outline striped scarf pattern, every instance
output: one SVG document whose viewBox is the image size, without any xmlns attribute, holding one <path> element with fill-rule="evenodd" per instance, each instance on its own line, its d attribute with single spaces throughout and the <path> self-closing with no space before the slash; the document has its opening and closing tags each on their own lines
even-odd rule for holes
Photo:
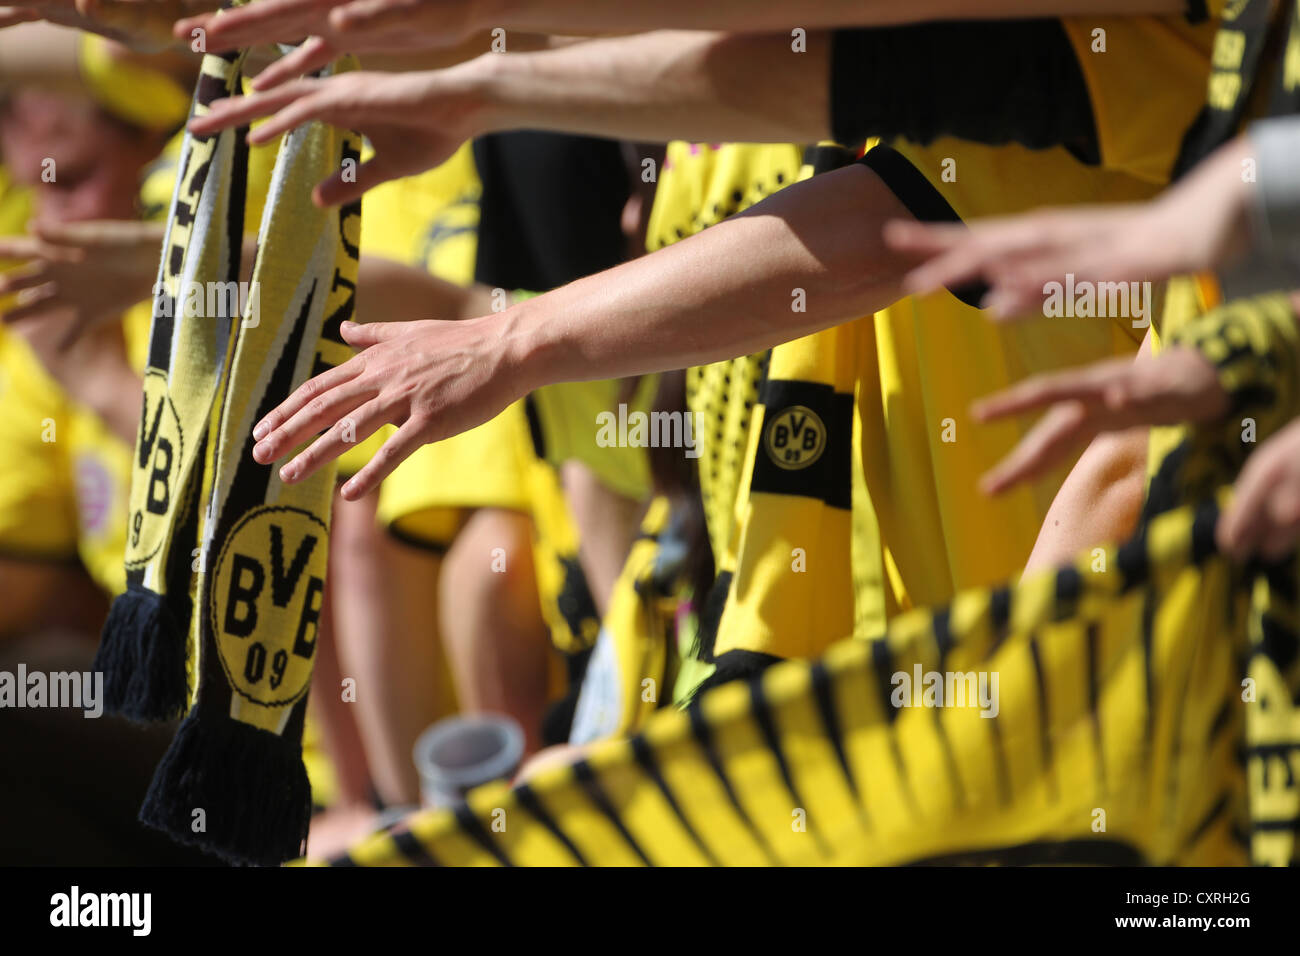
<svg viewBox="0 0 1300 956">
<path fill-rule="evenodd" d="M 252 461 L 252 426 L 305 381 L 349 357 L 339 326 L 353 315 L 359 256 L 360 204 L 322 211 L 309 198 L 316 182 L 361 157 L 358 136 L 316 123 L 282 137 L 259 229 L 250 282 L 239 284 L 248 173 L 244 128 L 185 140 L 156 293 L 142 418 L 133 478 L 127 564 L 130 587 L 111 609 L 97 661 L 106 671 L 106 694 L 117 711 L 139 719 L 184 718 L 154 777 L 140 814 L 143 822 L 236 863 L 275 864 L 302 853 L 310 814 L 310 792 L 301 757 L 301 738 L 323 597 L 334 470 L 328 467 L 295 486 L 281 483 L 276 468 Z M 243 54 L 205 56 L 192 110 L 200 116 L 214 99 L 240 91 Z M 353 68 L 345 58 L 331 72 Z"/>
</svg>

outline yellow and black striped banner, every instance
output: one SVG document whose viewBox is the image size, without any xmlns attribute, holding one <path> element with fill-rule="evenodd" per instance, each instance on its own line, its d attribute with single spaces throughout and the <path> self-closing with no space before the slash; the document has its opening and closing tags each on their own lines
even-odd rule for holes
<svg viewBox="0 0 1300 956">
<path fill-rule="evenodd" d="M 1294 767 L 1300 752 L 1295 561 L 1269 571 L 1236 567 L 1217 554 L 1213 534 L 1219 506 L 1213 501 L 1160 514 L 1123 547 L 1097 549 L 1073 566 L 1008 587 L 963 592 L 947 608 L 903 614 L 877 640 L 843 640 L 819 660 L 782 662 L 751 682 L 726 684 L 702 695 L 688 710 L 656 712 L 639 735 L 598 744 L 578 763 L 541 772 L 524 784 L 481 787 L 456 809 L 422 812 L 356 845 L 334 865 L 757 865 L 979 863 L 1216 865 L 1297 862 L 1300 798 Z"/>
</svg>

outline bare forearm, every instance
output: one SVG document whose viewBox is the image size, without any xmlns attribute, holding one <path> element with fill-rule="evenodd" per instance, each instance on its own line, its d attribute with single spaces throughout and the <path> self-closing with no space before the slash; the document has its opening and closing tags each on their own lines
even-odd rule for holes
<svg viewBox="0 0 1300 956">
<path fill-rule="evenodd" d="M 484 125 L 489 129 L 539 128 L 644 141 L 693 140 L 708 141 L 807 142 L 829 137 L 828 88 L 830 39 L 828 32 L 809 33 L 805 49 L 795 52 L 788 34 L 740 35 L 686 31 L 660 31 L 641 35 L 601 39 L 542 52 L 503 56 L 488 54 L 465 66 L 482 92 Z"/>
<path fill-rule="evenodd" d="M 662 29 L 729 29 L 742 22 L 747 30 L 762 32 L 847 26 L 868 26 L 942 19 L 1004 18 L 1073 15 L 1104 15 L 1177 14 L 1183 11 L 1184 0 L 907 0 L 825 0 L 811 5 L 805 0 L 628 0 L 617 3 L 594 3 L 589 0 L 497 0 L 476 5 L 475 12 L 483 28 L 498 25 L 541 32 L 574 33 Z"/>
<path fill-rule="evenodd" d="M 1108 433 L 1097 437 L 1083 453 L 1054 498 L 1024 570 L 1027 574 L 1063 565 L 1091 547 L 1127 540 L 1135 528 L 1144 495 L 1149 428 L 1138 428 L 1118 433 Z"/>
<path fill-rule="evenodd" d="M 486 53 L 492 49 L 493 38 L 490 32 L 480 31 L 451 47 L 436 47 L 415 51 L 365 52 L 357 55 L 363 69 L 385 72 L 398 72 L 447 68 L 484 55 L 500 56 Z M 513 54 L 557 48 L 588 38 L 557 37 L 521 32 L 511 32 L 507 42 L 507 51 Z"/>
<path fill-rule="evenodd" d="M 880 223 L 909 213 L 873 172 L 855 165 L 788 188 L 743 213 L 668 248 L 518 305 L 497 318 L 509 360 L 530 388 L 549 382 L 621 377 L 696 365 L 758 351 L 879 309 L 899 297 L 898 282 L 908 262 L 883 248 Z"/>
</svg>

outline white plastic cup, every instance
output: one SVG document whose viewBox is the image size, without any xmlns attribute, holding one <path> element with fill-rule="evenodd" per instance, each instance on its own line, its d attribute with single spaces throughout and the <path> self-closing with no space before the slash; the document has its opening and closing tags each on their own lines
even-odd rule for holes
<svg viewBox="0 0 1300 956">
<path fill-rule="evenodd" d="M 414 747 L 414 761 L 420 777 L 421 799 L 423 807 L 443 807 L 457 803 L 473 788 L 514 774 L 521 762 L 524 750 L 524 734 L 518 723 L 508 716 L 498 714 L 455 715 L 433 724 L 420 735 Z"/>
</svg>

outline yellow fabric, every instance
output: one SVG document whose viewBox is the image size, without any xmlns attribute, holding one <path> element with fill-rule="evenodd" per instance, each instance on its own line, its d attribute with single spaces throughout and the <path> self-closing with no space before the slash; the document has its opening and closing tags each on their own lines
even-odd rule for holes
<svg viewBox="0 0 1300 956">
<path fill-rule="evenodd" d="M 121 594 L 126 585 L 123 557 L 126 548 L 128 500 L 131 471 L 131 446 L 112 431 L 96 414 L 75 404 L 70 405 L 68 441 L 78 518 L 77 551 L 82 564 L 95 582 L 109 595 Z M 143 370 L 148 344 L 151 303 L 145 302 L 132 307 L 122 318 L 129 362 L 136 371 Z"/>
<path fill-rule="evenodd" d="M 255 297 L 217 315 L 194 314 L 182 287 L 240 279 L 240 256 L 230 253 L 242 243 L 248 160 L 239 131 L 185 138 L 155 295 L 142 420 L 132 461 L 131 516 L 126 554 L 130 589 L 113 603 L 95 663 L 106 671 L 106 693 L 111 709 L 156 717 L 175 707 L 189 685 L 187 712 L 157 770 L 141 809 L 141 821 L 235 862 L 267 864 L 283 860 L 305 846 L 311 785 L 301 764 L 303 723 L 322 611 L 334 467 L 288 486 L 249 456 L 253 423 L 306 378 L 345 359 L 349 350 L 339 336 L 339 323 L 353 315 L 360 240 L 360 202 L 324 211 L 311 203 L 311 187 L 332 170 L 360 158 L 360 136 L 318 123 L 285 134 L 270 177 L 250 280 Z M 231 58 L 205 55 L 193 109 L 201 116 L 217 93 L 238 89 L 243 53 Z M 196 836 L 187 821 L 196 804 L 210 811 L 208 828 Z M 356 61 L 342 57 L 325 75 L 354 70 Z"/>
<path fill-rule="evenodd" d="M 282 363 L 289 326 L 278 317 L 300 316 L 293 378 L 298 384 L 320 367 L 336 365 L 348 358 L 348 346 L 319 328 L 329 317 L 350 313 L 357 280 L 360 208 L 317 211 L 310 201 L 310 186 L 344 158 L 355 158 L 361 144 L 358 135 L 315 125 L 302 132 L 296 151 L 280 150 L 258 235 L 259 246 L 251 280 L 260 287 L 262 320 L 241 322 L 224 370 L 177 362 L 172 375 L 183 383 L 225 380 L 211 413 L 209 457 L 204 466 L 206 513 L 202 543 L 211 571 L 200 577 L 197 620 L 201 633 L 212 636 L 199 653 L 217 652 L 230 679 L 230 718 L 280 733 L 293 708 L 305 705 L 318 631 L 305 615 L 319 611 L 326 566 L 334 468 L 328 468 L 293 486 L 275 481 L 265 488 L 265 501 L 250 499 L 241 484 L 260 485 L 254 468 L 229 453 L 243 446 L 269 400 L 282 401 L 292 390 L 287 381 L 269 379 L 269 370 Z M 254 637 L 228 623 L 255 600 L 237 596 L 249 553 L 275 562 L 266 542 L 279 534 L 302 554 L 306 569 L 290 581 L 291 597 L 302 590 L 301 603 L 277 616 L 274 609 L 289 607 L 284 596 L 255 605 Z M 266 671 L 248 665 L 255 643 L 265 641 Z M 273 667 L 276 653 L 290 660 L 281 682 Z M 336 73 L 355 68 L 355 61 L 341 60 L 333 66 Z M 324 283 L 333 274 L 333 287 Z"/>
<path fill-rule="evenodd" d="M 904 298 L 862 323 L 852 346 L 849 394 L 855 394 L 858 444 L 854 451 L 864 482 L 854 482 L 854 526 L 851 561 L 807 523 L 808 498 L 750 491 L 739 530 L 740 554 L 714 649 L 715 657 L 737 650 L 784 656 L 816 654 L 840 633 L 874 634 L 883 618 L 902 609 L 943 603 L 960 590 L 1014 577 L 1030 553 L 1049 506 L 1068 469 L 1061 468 L 1048 479 L 991 501 L 979 493 L 976 479 L 1006 455 L 1029 428 L 1029 421 L 979 426 L 969 416 L 970 403 L 1032 374 L 1135 352 L 1144 332 L 1128 317 L 1098 320 L 1034 319 L 1000 326 L 944 291 L 920 299 Z M 908 143 L 895 144 L 963 218 L 1011 213 L 1040 205 L 1139 199 L 1153 194 L 1155 187 L 1120 174 L 1085 168 L 1063 150 L 1031 151 L 1014 146 L 993 148 L 943 138 L 925 149 Z M 769 453 L 756 423 L 750 430 L 749 461 Z M 721 566 L 729 571 L 731 554 L 724 550 Z M 786 345 L 773 351 L 774 366 Z M 883 582 L 883 595 L 868 582 Z M 746 472 L 740 487 L 754 483 Z M 852 567 L 852 584 L 843 576 Z"/>
<path fill-rule="evenodd" d="M 99 448 L 101 461 L 110 461 L 126 470 L 114 473 L 120 483 L 121 502 L 113 532 L 105 535 L 96 546 L 89 545 L 84 536 L 79 546 L 82 560 L 100 585 L 115 594 L 121 591 L 125 583 L 122 562 L 126 541 L 127 491 L 130 479 L 130 447 L 107 436 Z M 184 139 L 183 129 L 170 140 L 160 156 L 146 170 L 141 182 L 140 201 L 142 217 L 154 221 L 165 221 L 176 184 L 177 167 Z M 324 748 L 312 716 L 309 712 L 304 724 L 303 761 L 310 779 L 313 804 L 329 807 L 337 798 L 337 779 L 330 756 Z M 248 167 L 249 183 L 245 206 L 245 233 L 255 232 L 262 216 L 280 139 L 270 143 L 249 148 Z M 147 363 L 150 303 L 146 302 L 128 311 L 124 323 L 128 358 L 133 368 L 143 371 Z M 77 431 L 88 436 L 104 438 L 102 424 L 96 419 Z M 184 109 L 190 108 L 187 94 Z"/>
<path fill-rule="evenodd" d="M 885 571 L 879 531 L 861 466 L 863 432 L 854 408 L 862 363 L 870 363 L 871 317 L 867 317 L 773 348 L 759 392 L 761 405 L 752 418 L 738 488 L 747 492 L 735 502 L 731 537 L 714 556 L 719 588 L 727 587 L 726 598 L 716 634 L 702 633 L 701 644 L 705 659 L 715 659 L 731 651 L 758 652 L 780 657 L 811 655 L 845 634 L 879 634 L 892 607 L 884 584 Z M 810 178 L 816 169 L 851 162 L 851 153 L 833 144 L 819 144 L 799 170 L 799 180 Z"/>
<path fill-rule="evenodd" d="M 142 219 L 155 222 L 165 222 L 175 184 L 177 167 L 184 138 L 183 129 L 169 140 L 157 158 L 144 169 L 141 178 L 139 197 L 140 215 Z"/>
<path fill-rule="evenodd" d="M 92 578 L 109 596 L 120 593 L 126 585 L 122 559 L 126 540 L 130 455 L 130 445 L 111 432 L 97 415 L 71 401 L 62 387 L 48 376 L 39 361 L 19 338 L 0 326 L 0 380 L 9 384 L 0 396 L 1 430 L 14 432 L 4 443 L 14 452 L 0 460 L 0 551 L 31 557 L 78 558 Z M 140 204 L 146 218 L 160 219 L 170 205 L 183 133 L 178 133 L 142 176 Z M 21 235 L 31 214 L 29 193 L 13 186 L 0 167 L 0 235 Z M 128 361 L 140 373 L 146 365 L 151 304 L 147 301 L 130 308 L 122 318 Z M 256 229 L 275 156 L 274 145 L 250 149 L 250 172 L 253 177 L 245 222 Z M 26 425 L 52 419 L 57 441 L 41 442 L 42 429 Z"/>
<path fill-rule="evenodd" d="M 973 479 L 1011 449 L 1026 426 L 1012 423 L 977 429 L 966 413 L 971 401 L 1029 374 L 1135 350 L 1143 331 L 1104 323 L 1082 322 L 1067 328 L 1035 322 L 1005 329 L 992 329 L 979 314 L 943 292 L 921 301 L 904 300 L 874 316 L 875 333 L 864 334 L 855 455 L 863 466 L 853 474 L 854 526 L 852 554 L 854 589 L 862 593 L 883 577 L 889 581 L 878 601 L 858 600 L 854 614 L 857 633 L 870 633 L 899 608 L 945 600 L 955 589 L 1013 575 L 1028 553 L 1063 474 L 992 503 L 975 493 Z M 1079 43 L 1092 40 L 1092 24 L 1068 22 L 1094 101 L 1106 169 L 1086 169 L 1063 149 L 1031 151 L 1015 146 L 992 148 L 945 138 L 923 148 L 903 142 L 893 144 L 927 177 L 963 219 L 1068 203 L 1132 201 L 1149 198 L 1171 170 L 1184 129 L 1198 111 L 1214 26 L 1189 27 L 1180 21 L 1139 18 L 1101 21 L 1109 53 L 1084 52 Z M 701 468 L 713 549 L 725 568 L 738 538 L 730 526 L 734 497 L 715 491 L 746 480 L 738 468 L 726 469 L 720 482 L 712 468 Z M 773 652 L 772 636 L 816 610 L 771 596 L 768 611 L 781 625 L 763 626 L 751 611 L 737 616 L 746 626 L 731 629 L 738 648 Z M 744 429 L 750 414 L 742 393 L 722 405 L 718 419 L 733 435 L 749 433 L 744 461 L 758 453 L 758 429 Z M 1127 114 L 1133 82 L 1158 87 L 1162 105 L 1157 122 L 1136 122 Z M 650 241 L 664 244 L 701 226 L 706 218 L 667 220 L 661 224 L 652 217 Z M 726 213 L 767 188 L 735 182 L 714 213 Z M 699 166 L 707 147 L 674 146 L 668 157 Z M 797 519 L 786 515 L 786 535 L 772 529 L 788 552 L 799 534 Z M 708 372 L 692 372 L 695 397 Z M 770 566 L 767 581 L 774 586 L 784 573 Z M 737 378 L 756 377 L 753 359 Z M 760 601 L 763 589 L 750 586 L 745 592 Z M 718 653 L 733 644 L 729 638 L 719 638 Z"/>
<path fill-rule="evenodd" d="M 886 553 L 885 565 L 892 601 L 899 609 L 941 603 L 958 590 L 1015 575 L 1027 559 L 1048 508 L 1069 469 L 1062 466 L 1041 480 L 991 499 L 978 492 L 977 479 L 1013 449 L 1032 425 L 1032 419 L 980 425 L 970 417 L 970 403 L 1031 375 L 1136 352 L 1137 344 L 1125 329 L 1106 320 L 1033 319 L 1011 325 L 998 325 L 943 291 L 923 298 L 904 300 L 875 315 L 875 344 L 879 373 L 866 379 L 858 390 L 858 410 L 862 431 L 862 466 Z"/>
<path fill-rule="evenodd" d="M 1195 349 L 1215 366 L 1220 384 L 1228 398 L 1228 411 L 1219 428 L 1193 432 L 1189 449 L 1188 428 L 1176 426 L 1154 429 L 1149 445 L 1149 478 L 1146 507 L 1149 512 L 1168 510 L 1181 501 L 1204 497 L 1234 476 L 1250 452 L 1300 412 L 1300 331 L 1287 293 L 1274 293 L 1232 301 L 1184 324 L 1168 336 L 1171 344 Z"/>
<path fill-rule="evenodd" d="M 19 235 L 25 232 L 26 224 L 31 215 L 32 204 L 30 191 L 16 184 L 5 166 L 0 165 L 0 235 L 7 236 Z M 15 263 L 0 260 L 0 268 L 7 268 Z"/>
<path fill-rule="evenodd" d="M 309 710 L 304 726 L 302 745 L 303 761 L 310 783 L 312 804 L 317 807 L 329 808 L 337 801 L 339 794 L 339 784 L 336 771 L 328 752 L 325 748 L 319 727 L 315 722 Z"/>
<path fill-rule="evenodd" d="M 925 147 L 900 139 L 890 144 L 912 162 L 947 201 L 963 221 L 995 215 L 1008 215 L 1040 208 L 1067 204 L 1141 201 L 1156 195 L 1167 180 L 1155 184 L 1112 169 L 1085 166 L 1062 148 L 1031 150 L 1015 144 L 993 147 L 942 136 Z M 1196 101 L 1196 92 L 1184 91 L 1184 99 Z M 1176 139 L 1168 155 L 1175 153 L 1178 133 L 1171 133 Z"/>
<path fill-rule="evenodd" d="M 1204 98 L 1188 98 L 1187 90 L 1203 91 L 1209 74 L 1209 58 L 1218 24 L 1214 18 L 1193 26 L 1182 16 L 1156 17 L 1145 16 L 1121 18 L 1087 17 L 1062 19 L 1088 86 L 1099 142 L 1102 165 L 1158 186 L 1168 181 L 1184 132 L 1198 114 Z"/>
<path fill-rule="evenodd" d="M 526 473 L 530 446 L 522 403 L 514 403 L 490 422 L 442 442 L 421 446 L 381 485 L 377 518 L 401 537 L 438 550 L 450 546 L 465 517 L 464 510 L 482 507 L 529 510 Z"/>
<path fill-rule="evenodd" d="M 979 493 L 975 480 L 1010 452 L 1033 422 L 1022 420 L 979 426 L 969 416 L 970 403 L 1028 376 L 1118 355 L 1134 355 L 1145 333 L 1141 318 L 1079 319 L 1036 317 L 999 325 L 944 291 L 924 297 L 903 299 L 874 316 L 874 342 L 864 344 L 864 363 L 876 366 L 859 383 L 858 413 L 862 430 L 862 468 L 883 542 L 892 602 L 900 608 L 939 604 L 960 590 L 1012 577 L 1025 562 L 1066 470 L 992 500 Z M 896 145 L 964 219 L 1013 213 L 1044 205 L 1136 200 L 1152 196 L 1155 187 L 1113 172 L 1085 168 L 1062 150 L 1033 152 L 1014 146 L 995 148 L 941 139 L 925 149 L 905 142 Z M 955 163 L 955 182 L 944 181 L 944 160 Z"/>
<path fill-rule="evenodd" d="M 853 633 L 855 616 L 850 543 L 851 529 L 852 411 L 864 323 L 851 322 L 774 348 L 768 378 L 760 392 L 762 405 L 754 417 L 748 461 L 740 483 L 749 493 L 737 506 L 738 536 L 734 554 L 724 553 L 719 570 L 734 571 L 714 647 L 715 658 L 737 649 L 788 657 L 813 656 L 842 636 Z"/>
<path fill-rule="evenodd" d="M 66 442 L 70 411 L 65 393 L 48 377 L 38 359 L 20 337 L 0 327 L 0 445 L 5 451 L 0 457 L 0 556 L 47 560 L 75 560 L 77 545 L 77 511 Z"/>
<path fill-rule="evenodd" d="M 122 557 L 125 541 L 125 512 L 130 450 L 94 413 L 72 402 L 62 387 L 52 379 L 21 337 L 0 326 L 0 443 L 7 451 L 0 459 L 0 554 L 32 559 L 80 560 L 97 584 L 111 595 L 124 588 Z M 13 186 L 0 166 L 0 235 L 21 235 L 30 216 L 30 193 Z M 142 348 L 147 344 L 149 308 L 147 303 L 130 310 L 124 321 L 129 355 L 136 369 L 143 366 Z"/>
<path fill-rule="evenodd" d="M 0 457 L 0 556 L 61 560 L 72 559 L 76 548 L 76 518 L 70 474 L 66 466 L 65 446 L 56 441 L 61 429 L 66 427 L 67 411 L 65 397 L 24 341 L 0 323 L 0 446 L 6 450 Z M 31 214 L 31 193 L 13 183 L 5 168 L 0 165 L 0 236 L 21 235 Z M 44 441 L 47 418 L 53 423 L 55 441 Z M 16 263 L 0 262 L 0 270 L 11 268 Z"/>
<path fill-rule="evenodd" d="M 529 508 L 534 524 L 533 556 L 540 604 L 554 646 L 570 655 L 594 647 L 602 623 L 580 559 L 580 530 L 570 508 L 563 486 L 561 467 L 568 462 L 577 462 L 591 471 L 607 490 L 636 502 L 651 493 L 647 449 L 635 444 L 634 426 L 629 422 L 626 436 L 619 436 L 619 398 L 626 384 L 621 379 L 559 384 L 538 390 L 527 398 L 531 427 L 522 436 L 518 454 L 524 465 Z M 656 376 L 643 377 L 627 401 L 627 415 L 647 415 L 656 384 Z M 643 438 L 651 442 L 648 416 Z M 533 435 L 534 428 L 543 445 L 540 452 Z M 599 416 L 613 416 L 613 427 Z M 617 444 L 602 447 L 602 437 Z"/>
<path fill-rule="evenodd" d="M 0 554 L 23 558 L 80 560 L 92 579 L 110 596 L 121 592 L 126 584 L 122 564 L 126 533 L 126 508 L 131 450 L 96 414 L 70 400 L 66 392 L 50 377 L 19 336 L 0 335 L 0 441 L 7 450 L 0 468 Z"/>
<path fill-rule="evenodd" d="M 423 266 L 427 271 L 457 285 L 468 286 L 473 282 L 481 189 L 470 143 L 466 143 L 442 164 L 421 174 L 384 183 L 363 196 L 362 251 L 407 264 Z M 368 160 L 372 151 L 367 145 L 362 161 Z"/>
<path fill-rule="evenodd" d="M 628 416 L 639 414 L 649 416 L 659 376 L 648 375 L 638 381 L 631 395 L 624 396 L 626 381 L 614 379 L 548 385 L 533 391 L 531 398 L 544 438 L 547 461 L 558 467 L 567 461 L 578 461 L 590 469 L 606 488 L 628 499 L 640 502 L 650 494 L 649 464 L 645 448 L 632 445 L 601 444 L 602 435 L 618 442 L 619 405 L 625 405 Z M 655 440 L 648 431 L 644 440 Z"/>
<path fill-rule="evenodd" d="M 169 76 L 138 61 L 124 60 L 115 56 L 109 41 L 95 34 L 81 32 L 78 37 L 78 61 L 81 77 L 92 98 L 110 114 L 135 126 L 151 130 L 169 130 L 178 127 L 187 118 L 192 91 L 184 89 Z"/>
<path fill-rule="evenodd" d="M 652 252 L 712 225 L 798 179 L 803 151 L 792 145 L 701 144 L 678 141 L 668 144 L 647 226 L 647 250 Z M 716 556 L 730 535 L 753 404 L 766 363 L 766 354 L 686 370 L 686 403 L 692 424 L 708 531 Z M 645 714 L 639 684 L 634 694 L 628 681 L 646 666 L 638 660 L 669 661 L 666 629 L 649 622 L 633 589 L 653 559 L 656 544 L 645 538 L 635 546 L 616 583 L 604 624 L 612 649 L 597 648 L 589 669 L 601 667 L 600 655 L 608 653 L 622 691 L 612 693 L 623 705 L 602 699 L 599 707 L 618 712 L 607 719 L 627 731 L 639 725 Z M 575 567 L 577 537 L 562 501 L 556 477 L 543 468 L 536 471 L 534 513 L 539 524 L 537 563 L 544 612 L 557 646 L 580 649 L 591 645 L 600 629 L 593 604 L 563 590 Z M 539 391 L 536 406 L 552 464 L 571 456 L 583 461 L 610 487 L 633 498 L 645 495 L 645 458 L 626 449 L 588 449 L 596 454 L 585 454 L 582 440 L 565 440 L 566 433 L 580 439 L 593 411 L 616 411 L 613 400 L 598 410 L 600 391 L 622 388 L 617 383 L 587 383 L 585 396 L 572 393 L 559 408 L 551 407 L 548 389 Z M 564 414 L 585 401 L 591 403 L 586 414 Z M 638 390 L 648 405 L 652 390 L 645 381 Z M 583 695 L 600 695 L 600 690 L 588 688 L 585 681 Z M 573 385 L 554 390 L 559 398 Z M 567 617 L 558 611 L 562 604 L 570 610 Z M 662 608 L 653 619 L 663 623 Z"/>
<path fill-rule="evenodd" d="M 760 383 L 768 376 L 770 353 L 761 353 L 687 370 L 687 407 L 703 419 L 698 441 L 701 496 L 716 570 L 723 573 L 735 570 L 739 512 L 745 505 L 741 490 L 748 487 L 760 435 L 752 414 L 760 399 Z M 813 173 L 804 163 L 804 149 L 795 145 L 699 144 L 670 143 L 646 235 L 651 252 L 709 226 Z M 836 544 L 834 557 L 825 552 L 818 557 L 819 566 L 850 570 L 857 622 L 853 627 L 863 633 L 877 633 L 885 621 L 879 548 L 871 545 L 879 537 L 865 497 L 865 485 L 860 467 L 851 468 L 852 527 L 847 553 L 842 539 Z M 818 615 L 801 601 L 773 602 L 765 587 L 806 566 L 810 536 L 795 531 L 802 541 L 760 539 L 773 546 L 767 552 L 755 537 L 746 544 L 752 553 L 763 555 L 758 568 L 748 568 L 738 585 L 740 595 L 781 606 L 783 625 L 797 618 L 790 640 L 807 634 L 807 616 Z M 781 524 L 788 528 L 802 528 L 804 512 L 818 510 L 818 502 L 769 497 L 768 506 L 789 512 Z M 758 625 L 768 642 L 778 628 L 757 621 L 753 605 L 731 611 L 729 627 L 743 631 Z M 683 675 L 707 676 L 713 665 L 694 662 L 683 666 Z M 854 463 L 860 446 L 860 431 L 855 420 L 844 438 L 852 443 Z M 834 537 L 850 529 L 842 515 L 835 515 L 829 523 L 844 528 L 823 529 Z M 705 605 L 708 595 L 695 595 L 697 611 Z M 840 383 L 851 392 L 851 383 Z M 778 526 L 765 524 L 768 532 Z"/>
<path fill-rule="evenodd" d="M 246 161 L 231 132 L 200 139 L 187 135 L 170 171 L 173 182 L 160 266 L 156 312 L 160 320 L 150 334 L 159 347 L 150 351 L 151 364 L 144 371 L 142 425 L 137 434 L 128 510 L 128 532 L 125 554 L 128 581 L 182 604 L 196 583 L 191 564 L 178 562 L 179 549 L 192 553 L 196 544 L 188 517 L 197 512 L 206 457 L 203 437 L 220 393 L 217 371 L 228 358 L 228 325 L 217 321 L 175 321 L 186 312 L 182 283 L 241 279 L 229 256 L 230 244 L 243 242 L 245 230 L 257 228 L 258 220 L 249 220 L 246 196 L 265 192 L 271 177 L 240 180 L 231 170 Z M 234 63 L 206 54 L 197 90 L 213 89 L 232 94 L 238 87 L 242 55 Z M 186 658 L 192 670 L 198 655 L 193 646 Z M 100 648 L 109 648 L 113 617 Z M 208 108 L 196 96 L 195 110 L 201 115 Z M 196 672 L 191 670 L 190 691 L 196 691 Z M 155 175 L 167 176 L 165 164 Z M 175 543 L 177 533 L 189 540 Z M 269 299 L 261 298 L 274 316 Z"/>
</svg>

